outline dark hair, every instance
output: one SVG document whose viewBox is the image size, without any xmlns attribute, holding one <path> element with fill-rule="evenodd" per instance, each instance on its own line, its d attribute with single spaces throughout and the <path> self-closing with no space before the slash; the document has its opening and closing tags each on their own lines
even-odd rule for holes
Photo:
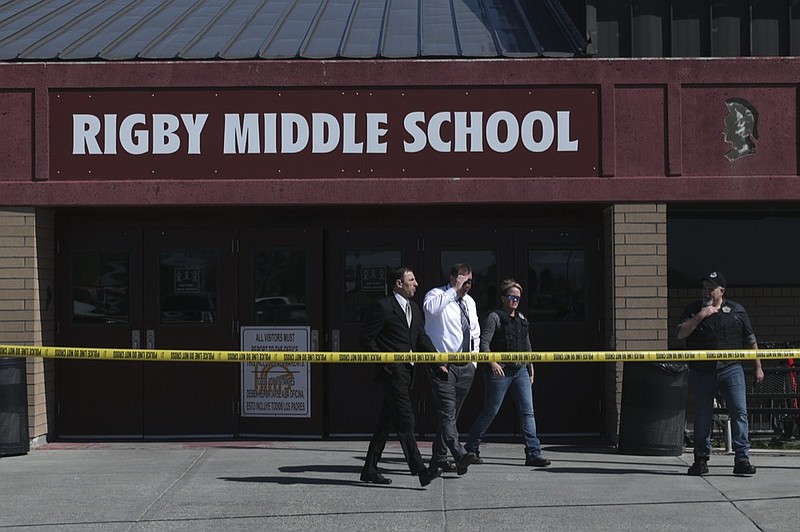
<svg viewBox="0 0 800 532">
<path fill-rule="evenodd" d="M 394 287 L 397 280 L 403 281 L 406 273 L 410 272 L 414 273 L 412 269 L 406 266 L 401 266 L 391 270 L 391 274 L 389 282 L 390 287 Z"/>
<path fill-rule="evenodd" d="M 470 265 L 466 263 L 455 263 L 451 268 L 449 276 L 456 277 L 460 274 L 468 274 L 472 272 L 472 269 Z"/>
</svg>

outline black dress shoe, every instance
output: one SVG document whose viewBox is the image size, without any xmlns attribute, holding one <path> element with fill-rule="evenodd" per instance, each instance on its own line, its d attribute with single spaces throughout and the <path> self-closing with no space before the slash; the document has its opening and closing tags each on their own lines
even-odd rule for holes
<svg viewBox="0 0 800 532">
<path fill-rule="evenodd" d="M 418 476 L 420 484 L 424 487 L 428 485 L 436 478 L 441 477 L 441 470 L 436 467 L 431 467 L 426 469 L 425 469 L 418 472 Z"/>
<path fill-rule="evenodd" d="M 549 466 L 551 463 L 551 461 L 540 456 L 534 457 L 527 458 L 525 464 L 526 466 L 543 467 Z"/>
<path fill-rule="evenodd" d="M 369 474 L 362 472 L 361 476 L 360 478 L 362 482 L 378 484 L 383 485 L 387 485 L 392 483 L 391 479 L 386 478 L 382 474 L 377 472 Z"/>
<path fill-rule="evenodd" d="M 474 463 L 477 457 L 473 452 L 467 452 L 459 458 L 457 465 L 457 474 L 462 475 L 466 474 L 469 466 Z"/>
<path fill-rule="evenodd" d="M 443 461 L 432 464 L 432 467 L 437 467 L 442 470 L 442 472 L 448 473 L 457 472 L 457 466 L 455 462 L 447 460 Z"/>
</svg>

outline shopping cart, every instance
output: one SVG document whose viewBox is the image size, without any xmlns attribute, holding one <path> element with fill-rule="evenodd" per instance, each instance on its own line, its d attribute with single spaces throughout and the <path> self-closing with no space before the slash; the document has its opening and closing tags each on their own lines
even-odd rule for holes
<svg viewBox="0 0 800 532">
<path fill-rule="evenodd" d="M 791 359 L 762 360 L 762 368 L 765 376 L 761 383 L 755 383 L 753 365 L 749 363 L 744 364 L 746 395 L 750 434 L 765 436 L 787 440 L 800 436 L 800 393 L 798 386 L 800 379 L 800 364 Z M 719 396 L 715 402 L 715 429 L 723 430 L 727 450 L 731 449 L 729 421 L 723 397 Z M 798 348 L 800 342 L 759 342 L 759 348 L 768 349 Z"/>
<path fill-rule="evenodd" d="M 754 383 L 752 364 L 745 364 L 748 412 L 751 433 L 769 434 L 784 439 L 794 438 L 800 428 L 800 396 L 798 392 L 798 380 L 800 369 L 793 358 L 780 360 L 762 360 L 762 368 L 764 372 L 764 380 L 760 383 Z M 800 342 L 764 342 L 759 344 L 759 348 L 768 349 L 797 348 Z"/>
</svg>

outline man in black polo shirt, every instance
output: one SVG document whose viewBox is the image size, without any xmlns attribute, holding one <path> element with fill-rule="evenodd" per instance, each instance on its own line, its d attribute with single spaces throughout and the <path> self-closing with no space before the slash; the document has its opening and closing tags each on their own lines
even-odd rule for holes
<svg viewBox="0 0 800 532">
<path fill-rule="evenodd" d="M 709 473 L 708 462 L 711 452 L 711 432 L 714 397 L 720 391 L 726 403 L 731 424 L 735 466 L 733 472 L 737 475 L 754 475 L 757 469 L 749 463 L 750 450 L 745 381 L 741 361 L 703 361 L 689 363 L 689 387 L 692 393 L 694 413 L 694 463 L 688 470 L 688 474 L 697 476 Z M 699 350 L 730 349 L 737 350 L 745 348 L 758 349 L 757 342 L 749 317 L 743 306 L 724 297 L 727 284 L 724 275 L 719 272 L 711 272 L 702 279 L 702 299 L 687 306 L 678 323 L 677 338 L 686 340 L 686 349 Z M 760 361 L 755 359 L 755 381 L 761 382 L 764 376 Z"/>
</svg>

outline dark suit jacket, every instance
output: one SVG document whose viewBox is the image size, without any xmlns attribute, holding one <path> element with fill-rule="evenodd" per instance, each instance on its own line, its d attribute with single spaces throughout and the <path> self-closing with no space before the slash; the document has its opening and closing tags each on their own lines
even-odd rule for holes
<svg viewBox="0 0 800 532">
<path fill-rule="evenodd" d="M 435 348 L 425 331 L 424 322 L 424 315 L 416 303 L 411 300 L 412 318 L 411 327 L 407 325 L 405 314 L 393 293 L 375 302 L 368 310 L 366 320 L 361 332 L 360 341 L 362 348 L 367 351 L 374 352 L 436 352 Z"/>
</svg>

